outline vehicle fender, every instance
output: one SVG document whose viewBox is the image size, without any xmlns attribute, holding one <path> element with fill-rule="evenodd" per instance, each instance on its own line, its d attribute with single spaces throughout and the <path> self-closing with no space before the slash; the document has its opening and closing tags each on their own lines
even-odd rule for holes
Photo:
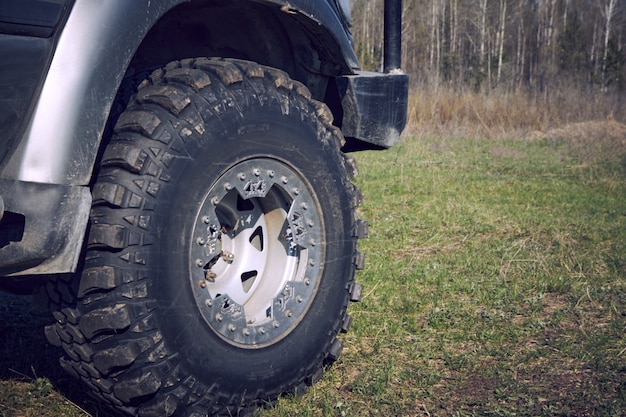
<svg viewBox="0 0 626 417">
<path fill-rule="evenodd" d="M 90 182 L 100 143 L 112 105 L 129 63 L 149 30 L 163 15 L 176 6 L 192 0 L 131 1 L 125 0 L 76 0 L 61 33 L 38 101 L 23 137 L 2 174 L 5 178 L 23 181 L 72 185 L 86 185 Z M 340 12 L 334 0 L 314 2 L 306 0 L 265 0 L 259 2 L 278 7 L 282 11 L 307 22 L 307 27 L 333 37 L 337 46 L 335 56 L 348 68 L 357 64 L 348 30 L 342 22 Z"/>
</svg>

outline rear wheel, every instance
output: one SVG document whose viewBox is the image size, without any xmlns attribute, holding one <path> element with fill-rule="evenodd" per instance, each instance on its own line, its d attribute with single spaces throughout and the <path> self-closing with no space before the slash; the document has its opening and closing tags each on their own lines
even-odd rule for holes
<svg viewBox="0 0 626 417">
<path fill-rule="evenodd" d="M 360 288 L 354 281 L 355 268 L 361 262 L 355 240 L 366 232 L 354 214 L 359 192 L 351 185 L 352 163 L 339 150 L 342 138 L 325 106 L 311 99 L 307 89 L 277 70 L 242 61 L 198 59 L 173 62 L 145 80 L 116 125 L 115 134 L 105 152 L 93 192 L 94 200 L 84 269 L 76 290 L 77 301 L 55 311 L 56 323 L 46 329 L 50 341 L 63 347 L 67 355 L 61 363 L 69 372 L 84 380 L 98 396 L 115 408 L 138 416 L 205 415 L 234 415 L 276 398 L 281 393 L 301 390 L 320 376 L 324 365 L 337 359 L 342 347 L 337 335 L 348 327 L 347 303 L 359 300 Z M 68 293 L 58 285 L 52 292 Z"/>
</svg>

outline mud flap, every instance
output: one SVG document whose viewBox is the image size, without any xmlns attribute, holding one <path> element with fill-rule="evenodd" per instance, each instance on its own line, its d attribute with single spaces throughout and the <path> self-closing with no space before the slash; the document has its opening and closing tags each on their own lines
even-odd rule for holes
<svg viewBox="0 0 626 417">
<path fill-rule="evenodd" d="M 75 272 L 88 220 L 91 204 L 90 190 L 86 187 L 36 183 L 8 180 L 0 180 L 0 272 L 0 276 L 10 276 Z"/>
<path fill-rule="evenodd" d="M 408 88 L 408 76 L 400 73 L 388 74 L 365 72 L 357 72 L 357 75 L 341 76 L 336 78 L 337 89 L 343 110 L 343 118 L 341 128 L 344 136 L 352 138 L 384 148 L 389 148 L 400 140 L 400 135 L 406 124 L 407 118 Z"/>
</svg>

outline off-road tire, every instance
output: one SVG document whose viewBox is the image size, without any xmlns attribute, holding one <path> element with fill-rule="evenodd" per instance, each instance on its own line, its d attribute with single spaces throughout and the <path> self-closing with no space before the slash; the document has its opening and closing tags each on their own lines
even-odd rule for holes
<svg viewBox="0 0 626 417">
<path fill-rule="evenodd" d="M 140 86 L 119 120 L 99 166 L 83 270 L 79 279 L 59 279 L 47 285 L 57 322 L 45 329 L 49 341 L 64 348 L 66 355 L 60 362 L 69 373 L 83 380 L 97 397 L 116 410 L 137 416 L 173 416 L 240 415 L 276 399 L 281 393 L 300 392 L 321 376 L 324 366 L 336 360 L 343 346 L 337 335 L 349 327 L 348 303 L 360 299 L 360 286 L 354 283 L 355 270 L 362 264 L 356 241 L 366 233 L 365 225 L 355 217 L 360 194 L 350 181 L 355 172 L 353 161 L 340 152 L 343 138 L 326 106 L 312 99 L 307 89 L 281 71 L 244 61 L 200 58 L 173 62 L 151 74 Z"/>
</svg>

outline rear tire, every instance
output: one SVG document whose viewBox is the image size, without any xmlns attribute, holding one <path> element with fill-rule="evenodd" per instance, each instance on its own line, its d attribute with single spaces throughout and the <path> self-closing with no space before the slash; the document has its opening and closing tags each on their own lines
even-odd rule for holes
<svg viewBox="0 0 626 417">
<path fill-rule="evenodd" d="M 354 283 L 355 268 L 361 261 L 355 241 L 364 234 L 364 225 L 356 220 L 354 210 L 360 197 L 351 182 L 353 163 L 340 152 L 342 138 L 325 106 L 311 99 L 307 89 L 280 71 L 244 61 L 197 59 L 173 62 L 144 81 L 117 123 L 114 134 L 104 154 L 95 187 L 88 246 L 74 304 L 59 307 L 55 313 L 56 323 L 45 330 L 50 341 L 63 347 L 67 355 L 61 362 L 66 370 L 86 382 L 109 406 L 135 416 L 236 415 L 273 400 L 282 393 L 300 391 L 320 377 L 324 366 L 336 360 L 343 346 L 337 335 L 349 327 L 348 304 L 360 298 L 360 287 Z M 53 289 L 66 294 L 71 284 Z"/>
</svg>

